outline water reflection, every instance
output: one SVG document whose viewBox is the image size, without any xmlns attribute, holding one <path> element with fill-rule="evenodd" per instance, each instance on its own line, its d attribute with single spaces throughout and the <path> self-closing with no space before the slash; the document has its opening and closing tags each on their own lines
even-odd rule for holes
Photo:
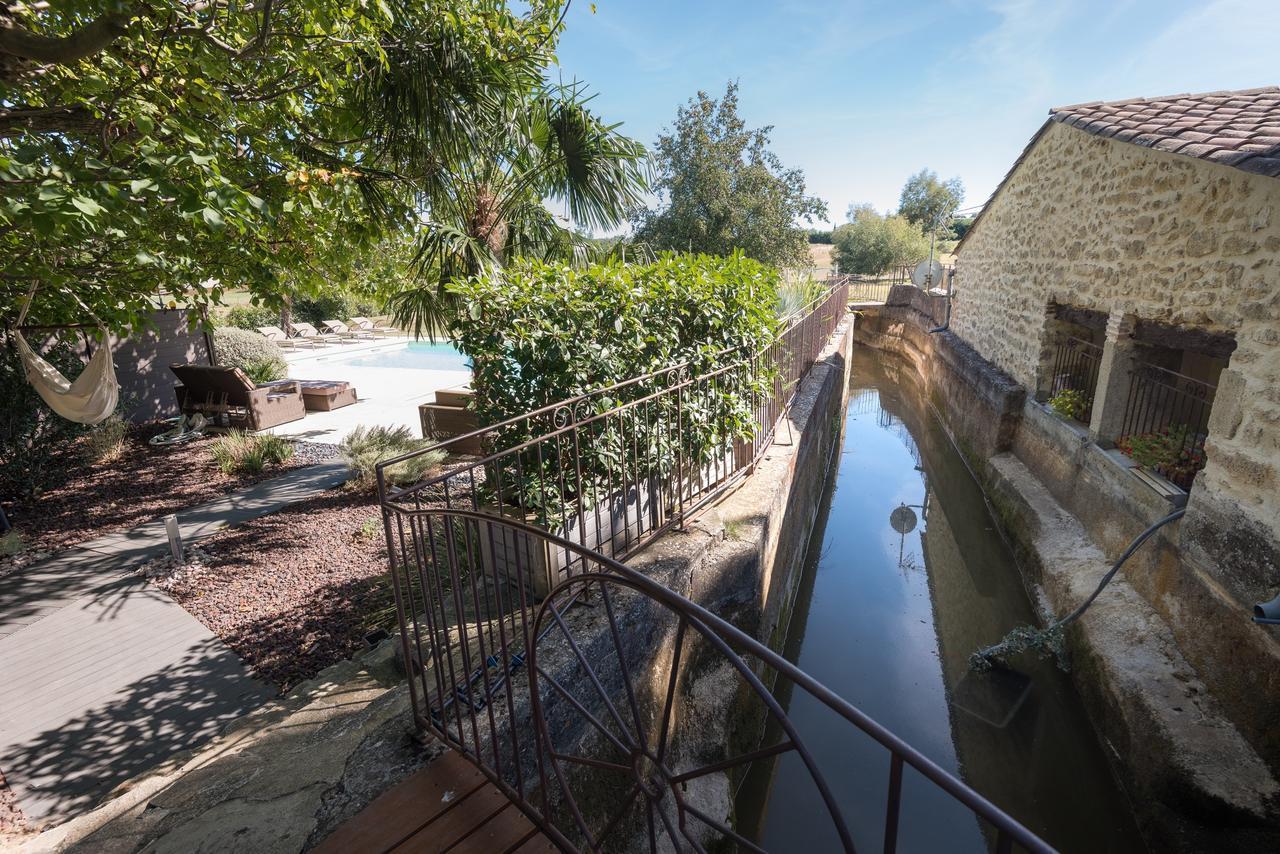
<svg viewBox="0 0 1280 854">
<path fill-rule="evenodd" d="M 993 684 L 969 676 L 968 654 L 1034 617 L 1017 570 L 988 513 L 980 490 L 913 388 L 863 351 L 857 352 L 841 457 L 818 519 L 785 650 L 787 657 L 881 722 L 1058 847 L 1067 851 L 1130 851 L 1142 849 L 1129 812 L 1069 682 L 1048 663 L 1020 662 L 1024 673 Z M 788 699 L 790 716 L 816 754 L 861 850 L 881 848 L 889 759 L 887 752 L 804 695 Z M 795 756 L 787 756 L 752 774 L 739 797 L 739 823 L 771 851 L 828 851 L 838 847 L 823 809 Z M 990 847 L 991 837 L 972 814 L 908 769 L 905 779 L 899 850 L 983 851 Z"/>
</svg>

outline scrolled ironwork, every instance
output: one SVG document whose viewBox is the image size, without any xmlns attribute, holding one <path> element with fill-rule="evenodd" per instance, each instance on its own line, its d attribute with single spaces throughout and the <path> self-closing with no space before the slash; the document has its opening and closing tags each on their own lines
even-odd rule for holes
<svg viewBox="0 0 1280 854">
<path fill-rule="evenodd" d="M 855 838 L 881 837 L 886 851 L 895 851 L 903 802 L 903 770 L 908 767 L 989 824 L 996 849 L 1053 850 L 1002 810 L 776 652 L 722 618 L 624 564 L 518 520 L 498 520 L 477 511 L 423 510 L 406 515 L 407 528 L 432 533 L 431 547 L 446 535 L 457 545 L 424 550 L 438 575 L 457 585 L 454 598 L 478 605 L 465 621 L 435 620 L 402 635 L 411 669 L 410 692 L 416 717 L 469 758 L 565 851 L 702 851 L 722 841 L 743 850 L 762 851 L 761 845 L 698 794 L 716 790 L 717 775 L 740 776 L 756 764 L 795 755 L 829 819 L 833 841 L 840 850 L 853 851 Z M 822 761 L 786 710 L 800 691 L 887 750 L 890 782 L 879 827 L 854 827 L 824 773 Z M 545 549 L 572 555 L 579 569 L 552 588 L 537 606 L 526 596 L 525 565 L 506 568 L 508 576 L 482 561 L 467 584 L 460 569 L 474 534 L 495 541 L 523 537 Z M 693 680 L 715 672 L 716 702 L 735 706 L 735 733 L 724 742 L 689 744 L 680 716 L 691 701 Z M 469 653 L 483 664 L 475 671 L 450 666 Z M 475 589 L 479 578 L 495 611 L 485 611 Z M 586 600 L 595 604 L 589 609 L 573 608 Z M 778 700 L 785 687 L 790 703 Z"/>
</svg>

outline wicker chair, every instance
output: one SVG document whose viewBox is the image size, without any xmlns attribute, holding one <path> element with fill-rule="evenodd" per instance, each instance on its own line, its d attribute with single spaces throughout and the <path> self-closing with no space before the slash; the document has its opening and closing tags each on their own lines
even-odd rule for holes
<svg viewBox="0 0 1280 854">
<path fill-rule="evenodd" d="M 171 365 L 170 369 L 180 381 L 175 390 L 179 407 L 184 415 L 200 412 L 217 425 L 224 414 L 231 425 L 255 431 L 304 418 L 306 410 L 300 387 L 296 381 L 289 383 L 274 383 L 267 386 L 257 386 L 237 367 L 197 365 Z"/>
</svg>

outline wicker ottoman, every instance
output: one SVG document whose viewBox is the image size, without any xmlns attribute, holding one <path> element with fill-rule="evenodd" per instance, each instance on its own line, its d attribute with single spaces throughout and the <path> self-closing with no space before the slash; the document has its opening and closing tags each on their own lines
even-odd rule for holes
<svg viewBox="0 0 1280 854">
<path fill-rule="evenodd" d="M 306 411 L 329 411 L 349 405 L 357 402 L 356 390 L 348 382 L 312 380 L 314 381 L 299 381 Z"/>
</svg>

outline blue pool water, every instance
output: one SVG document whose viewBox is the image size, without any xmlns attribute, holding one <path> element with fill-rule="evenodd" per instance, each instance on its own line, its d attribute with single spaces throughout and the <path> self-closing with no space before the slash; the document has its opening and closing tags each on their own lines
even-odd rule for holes
<svg viewBox="0 0 1280 854">
<path fill-rule="evenodd" d="M 403 348 L 379 352 L 347 359 L 335 360 L 336 363 L 360 367 L 402 368 L 443 371 L 470 371 L 470 363 L 468 358 L 458 351 L 451 343 L 444 342 L 413 341 Z"/>
</svg>

